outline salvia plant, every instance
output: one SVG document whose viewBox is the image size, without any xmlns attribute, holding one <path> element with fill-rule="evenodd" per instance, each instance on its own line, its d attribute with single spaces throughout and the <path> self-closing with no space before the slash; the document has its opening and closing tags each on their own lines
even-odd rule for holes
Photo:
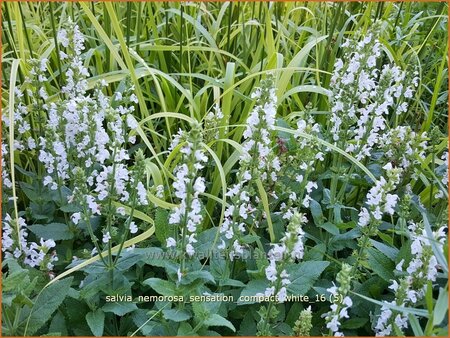
<svg viewBox="0 0 450 338">
<path fill-rule="evenodd" d="M 436 47 L 447 38 L 446 3 L 232 3 L 8 3 L 2 4 L 3 79 L 2 92 L 2 331 L 4 335 L 115 336 L 232 336 L 427 336 L 448 334 L 448 220 L 447 47 Z"/>
</svg>

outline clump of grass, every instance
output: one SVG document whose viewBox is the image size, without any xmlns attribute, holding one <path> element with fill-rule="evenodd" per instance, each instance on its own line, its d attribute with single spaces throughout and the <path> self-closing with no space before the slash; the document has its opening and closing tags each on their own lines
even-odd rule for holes
<svg viewBox="0 0 450 338">
<path fill-rule="evenodd" d="M 55 334 L 64 335 L 311 335 L 446 335 L 447 261 L 445 254 L 448 192 L 447 71 L 447 3 L 245 3 L 141 3 L 7 3 L 2 3 L 3 108 L 2 129 L 2 248 L 5 265 L 3 332 L 9 335 Z M 195 302 L 190 298 L 228 296 L 235 301 Z M 301 295 L 317 301 L 313 305 L 290 302 L 290 298 Z M 136 302 L 137 298 L 156 294 L 166 301 Z M 264 304 L 248 301 L 247 296 L 259 296 Z"/>
</svg>

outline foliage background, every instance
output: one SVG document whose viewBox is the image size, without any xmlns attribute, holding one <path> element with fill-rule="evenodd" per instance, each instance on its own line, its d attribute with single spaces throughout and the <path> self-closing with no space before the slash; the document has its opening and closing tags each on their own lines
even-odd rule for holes
<svg viewBox="0 0 450 338">
<path fill-rule="evenodd" d="M 103 80 L 108 83 L 107 94 L 111 95 L 128 84 L 128 77 L 135 86 L 138 99 L 136 118 L 140 123 L 142 141 L 136 147 L 144 150 L 151 163 L 147 168 L 150 187 L 155 176 L 164 178 L 173 168 L 173 161 L 166 161 L 172 136 L 180 129 L 190 129 L 185 121 L 162 114 L 158 119 L 149 119 L 152 115 L 162 112 L 176 112 L 200 121 L 213 109 L 215 100 L 220 102 L 223 113 L 228 119 L 228 128 L 219 128 L 219 138 L 241 142 L 244 124 L 252 107 L 251 93 L 270 69 L 280 75 L 277 94 L 279 101 L 277 117 L 287 122 L 294 121 L 299 112 L 314 108 L 315 120 L 327 131 L 329 106 L 324 89 L 328 89 L 335 59 L 340 56 L 342 40 L 359 32 L 365 33 L 380 21 L 384 23 L 379 37 L 390 60 L 405 69 L 419 69 L 420 85 L 408 112 L 400 116 L 396 123 L 410 125 L 413 130 L 429 133 L 437 127 L 436 154 L 447 147 L 448 111 L 448 59 L 447 4 L 443 2 L 429 3 L 406 2 L 352 3 L 311 2 L 263 3 L 258 2 L 216 3 L 147 3 L 143 2 L 113 3 L 92 2 L 74 3 L 22 3 L 3 2 L 2 7 L 2 107 L 8 108 L 12 59 L 20 59 L 17 76 L 21 83 L 30 69 L 27 59 L 46 57 L 52 74 L 45 86 L 47 91 L 57 97 L 64 73 L 55 43 L 56 33 L 69 16 L 78 24 L 86 39 L 84 61 L 90 72 L 89 88 Z M 102 316 L 95 306 L 75 297 L 64 299 L 66 295 L 53 305 L 54 310 L 37 318 L 36 333 L 53 332 L 74 335 L 92 334 L 86 319 L 87 313 L 92 313 L 92 320 L 105 321 L 103 333 L 107 335 L 125 335 L 134 332 L 148 318 L 147 311 L 154 315 L 159 308 L 144 304 L 140 309 L 115 309 Z M 214 196 L 221 196 L 221 168 L 229 179 L 237 151 L 230 142 L 216 143 L 214 151 L 223 168 L 210 164 L 207 171 L 209 199 L 205 207 L 209 214 L 203 228 L 217 226 L 221 208 Z M 446 203 L 437 203 L 432 199 L 433 181 L 432 173 L 438 165 L 432 153 L 422 166 L 423 178 L 411 182 L 412 190 L 440 221 L 446 216 Z M 153 210 L 145 210 L 140 227 L 142 231 L 156 228 L 156 235 L 137 242 L 140 248 L 160 247 L 164 218 L 161 204 Z M 75 238 L 57 249 L 60 260 L 55 269 L 57 274 L 63 272 L 74 256 L 83 257 L 84 244 Z M 224 316 L 237 326 L 238 334 L 255 334 L 254 321 L 245 316 L 248 306 Z M 139 283 L 154 274 L 149 262 L 136 262 L 131 271 L 138 282 L 133 287 L 133 296 L 149 291 Z M 373 303 L 363 302 L 365 317 L 350 322 L 347 329 L 349 334 L 372 334 L 368 320 L 369 312 L 375 308 Z M 170 328 L 146 323 L 139 334 L 186 334 L 190 329 L 178 324 Z M 17 166 L 27 171 L 35 171 L 38 163 L 31 153 L 15 156 Z M 292 327 L 303 305 L 296 304 L 282 310 L 283 321 Z M 328 309 L 324 303 L 315 309 L 312 334 L 320 336 L 323 323 L 319 315 Z M 315 286 L 321 288 L 334 279 L 339 269 L 339 264 L 332 264 L 321 277 L 321 281 Z M 413 334 L 445 333 L 421 318 Z M 28 210 L 32 194 L 19 189 L 18 210 Z M 33 183 L 22 171 L 16 170 L 16 181 Z M 435 290 L 427 310 L 432 312 L 440 293 Z M 325 175 L 331 163 L 327 161 L 316 168 L 318 173 Z M 39 277 L 36 283 L 40 288 L 48 282 L 48 276 L 33 273 Z M 11 333 L 23 334 L 25 323 L 19 321 Z M 372 290 L 366 294 L 375 299 L 382 297 L 382 290 Z M 23 285 L 18 289 L 33 300 L 35 295 Z M 84 277 L 78 270 L 72 277 L 79 283 Z M 290 334 L 289 328 L 281 327 L 279 334 Z M 222 324 L 220 334 L 232 334 Z M 13 206 L 7 200 L 3 207 L 4 211 Z M 339 258 L 335 252 L 332 261 Z M 157 269 L 155 275 L 163 274 Z"/>
</svg>

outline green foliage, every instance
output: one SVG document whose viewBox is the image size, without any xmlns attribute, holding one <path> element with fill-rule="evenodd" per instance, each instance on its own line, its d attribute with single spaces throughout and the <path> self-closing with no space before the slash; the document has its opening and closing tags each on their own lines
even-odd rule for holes
<svg viewBox="0 0 450 338">
<path fill-rule="evenodd" d="M 24 335 L 28 334 L 33 335 L 37 331 L 50 319 L 52 315 L 64 301 L 70 289 L 73 278 L 69 277 L 50 286 L 42 290 L 33 300 L 33 307 L 24 309 L 22 319 L 19 324 L 19 330 L 23 330 Z"/>
<path fill-rule="evenodd" d="M 386 308 L 405 319 L 405 328 L 397 321 L 389 334 L 415 336 L 448 335 L 448 239 L 437 231 L 448 223 L 448 160 L 443 156 L 448 149 L 448 3 L 415 2 L 236 2 L 71 2 L 2 2 L 2 175 L 2 220 L 4 248 L 2 255 L 2 331 L 4 335 L 131 336 L 331 335 L 331 309 L 348 309 L 348 318 L 341 319 L 339 330 L 346 335 L 373 336 L 377 321 Z M 135 175 L 127 188 L 131 199 L 125 201 L 111 189 L 96 215 L 74 195 L 100 197 L 94 186 L 86 183 L 90 173 L 97 180 L 104 164 L 99 162 L 83 172 L 69 171 L 86 189 L 78 192 L 72 181 L 62 179 L 56 190 L 44 183 L 47 173 L 40 156 L 41 138 L 49 144 L 70 132 L 62 127 L 53 136 L 46 133 L 52 103 L 61 117 L 70 98 L 62 92 L 72 71 L 59 32 L 70 20 L 77 24 L 86 42 L 79 61 L 86 66 L 87 97 L 100 102 L 103 96 L 111 100 L 101 124 L 113 131 L 114 109 L 131 109 L 130 120 L 121 116 L 124 164 Z M 406 89 L 417 71 L 418 85 L 405 113 L 387 112 L 386 124 L 379 134 L 383 137 L 405 125 L 413 150 L 403 136 L 393 133 L 392 142 L 371 150 L 370 156 L 359 158 L 346 147 L 357 144 L 355 139 L 333 140 L 333 106 L 329 92 L 336 89 L 332 78 L 336 60 L 347 61 L 342 44 L 352 38 L 351 49 L 372 32 L 380 41 L 382 52 L 373 69 L 378 73 L 391 62 L 408 74 L 403 83 Z M 277 100 L 273 130 L 268 130 L 269 150 L 283 164 L 278 172 L 260 155 L 244 165 L 246 130 L 258 101 L 253 98 L 257 87 L 267 91 L 273 85 L 275 92 L 262 101 Z M 279 275 L 270 283 L 270 250 L 281 243 L 293 243 L 298 237 L 282 240 L 290 226 L 284 211 L 295 207 L 306 220 L 301 228 L 302 257 L 286 257 L 276 263 L 288 275 L 287 296 L 307 296 L 311 302 L 246 299 L 251 296 L 266 294 L 271 286 L 279 292 L 284 285 Z M 401 166 L 406 156 L 411 163 L 390 193 L 398 197 L 393 211 L 363 227 L 359 223 L 360 211 L 368 207 L 367 195 L 386 174 L 385 165 Z M 418 257 L 412 224 L 423 230 L 423 261 L 436 259 L 436 279 L 428 282 L 426 270 L 408 287 L 416 292 L 417 302 L 395 303 L 405 295 L 395 289 L 394 280 L 406 288 L 407 267 Z M 232 258 L 232 244 L 220 250 L 231 205 L 239 216 L 241 256 Z M 187 218 L 193 211 L 194 182 L 197 177 L 204 178 L 204 189 L 197 195 L 199 202 L 192 256 L 186 253 Z M 175 187 L 179 166 L 186 164 L 191 180 L 187 189 L 186 209 L 177 223 L 170 220 L 182 201 Z M 243 180 L 244 168 L 253 175 L 245 188 L 249 198 L 244 218 L 228 191 Z M 190 142 L 207 157 L 202 168 L 195 167 L 196 154 L 185 150 Z M 137 181 L 142 180 L 148 205 L 137 205 Z M 36 256 L 20 247 L 21 229 L 26 231 L 25 244 L 35 243 Z M 46 81 L 32 76 L 40 59 L 44 61 Z M 232 300 L 194 301 L 190 297 L 228 297 Z M 188 136 L 178 144 L 171 146 L 180 129 Z M 264 171 L 278 174 L 278 181 L 261 178 Z M 356 132 L 360 123 L 344 125 L 344 132 Z M 92 108 L 77 97 L 78 111 Z M 371 96 L 366 104 L 359 102 L 357 108 L 362 110 L 377 99 Z M 91 133 L 89 142 L 100 143 L 101 135 Z M 73 216 L 80 213 L 89 215 L 76 222 Z M 35 265 L 29 263 L 39 255 L 45 257 Z M 344 296 L 351 298 L 352 306 L 345 306 Z M 41 97 L 39 89 L 44 88 L 48 98 Z M 26 147 L 31 138 L 38 147 Z M 358 95 L 356 82 L 350 96 Z M 22 106 L 27 114 L 18 119 Z M 307 183 L 318 185 L 308 192 Z"/>
<path fill-rule="evenodd" d="M 103 334 L 104 329 L 105 313 L 101 309 L 97 309 L 96 311 L 90 312 L 86 315 L 86 320 L 88 325 L 92 332 L 95 336 L 102 336 Z"/>
</svg>

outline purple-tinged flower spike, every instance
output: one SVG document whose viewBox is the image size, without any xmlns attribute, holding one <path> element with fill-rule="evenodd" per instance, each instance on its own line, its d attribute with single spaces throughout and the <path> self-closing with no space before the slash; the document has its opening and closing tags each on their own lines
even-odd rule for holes
<svg viewBox="0 0 450 338">
<path fill-rule="evenodd" d="M 408 327 L 408 318 L 406 314 L 392 309 L 387 305 L 403 307 L 411 307 L 423 299 L 427 291 L 428 285 L 428 281 L 434 282 L 437 276 L 439 265 L 433 251 L 431 242 L 433 241 L 437 249 L 442 252 L 445 241 L 447 237 L 446 232 L 446 226 L 440 228 L 435 232 L 433 232 L 433 238 L 429 238 L 428 234 L 421 224 L 410 222 L 408 227 L 411 241 L 411 250 L 412 258 L 404 272 L 405 261 L 402 259 L 397 265 L 395 269 L 401 273 L 406 272 L 408 276 L 400 279 L 399 283 L 394 279 L 388 289 L 394 290 L 395 296 L 393 301 L 389 302 L 385 301 L 374 328 L 376 336 L 382 336 L 397 335 Z"/>
<path fill-rule="evenodd" d="M 352 268 L 349 264 L 345 263 L 342 266 L 341 270 L 338 274 L 336 279 L 339 284 L 338 288 L 333 282 L 333 286 L 327 289 L 327 290 L 332 296 L 333 301 L 329 312 L 324 314 L 326 326 L 334 336 L 343 336 L 343 332 L 340 332 L 341 320 L 345 318 L 349 318 L 348 310 L 354 304 L 348 294 L 351 288 Z"/>
<path fill-rule="evenodd" d="M 53 239 L 40 239 L 40 244 L 33 242 L 28 242 L 27 238 L 28 236 L 27 225 L 24 218 L 20 217 L 16 220 L 13 220 L 9 214 L 6 215 L 2 223 L 3 232 L 2 235 L 2 250 L 6 258 L 14 257 L 16 259 L 21 259 L 25 265 L 32 267 L 38 267 L 44 271 L 52 271 L 54 262 L 59 260 L 56 254 L 52 249 L 57 245 Z M 19 229 L 19 233 L 17 234 L 16 228 Z"/>
<path fill-rule="evenodd" d="M 387 214 L 392 215 L 397 204 L 398 198 L 397 194 L 391 194 L 395 189 L 400 180 L 400 176 L 403 170 L 399 168 L 393 168 L 392 164 L 390 162 L 382 168 L 385 169 L 387 179 L 382 176 L 375 182 L 375 186 L 372 187 L 367 194 L 366 199 L 366 203 L 367 207 L 362 207 L 359 216 L 358 225 L 363 229 L 371 228 L 367 231 L 375 229 L 377 224 L 381 223 L 383 214 Z"/>
<path fill-rule="evenodd" d="M 229 188 L 226 195 L 231 200 L 225 212 L 225 218 L 220 230 L 222 237 L 218 249 L 228 249 L 228 254 L 231 260 L 244 254 L 245 246 L 241 239 L 246 232 L 246 219 L 255 218 L 258 209 L 253 205 L 259 201 L 256 197 L 255 183 L 258 178 L 264 183 L 273 183 L 277 181 L 277 174 L 282 167 L 279 159 L 272 149 L 273 145 L 273 135 L 277 103 L 273 79 L 270 77 L 261 83 L 261 87 L 256 89 L 252 95 L 256 102 L 255 106 L 248 116 L 246 123 L 246 128 L 243 134 L 244 140 L 242 153 L 239 160 L 239 169 L 236 175 L 236 183 Z M 255 220 L 255 226 L 260 225 Z"/>
<path fill-rule="evenodd" d="M 169 224 L 178 225 L 177 234 L 173 237 L 168 237 L 165 243 L 167 248 L 175 247 L 182 251 L 183 258 L 186 253 L 188 257 L 192 257 L 195 253 L 194 245 L 197 241 L 196 237 L 199 227 L 203 221 L 202 206 L 200 195 L 206 191 L 205 178 L 201 176 L 201 171 L 204 167 L 208 159 L 202 147 L 202 133 L 201 126 L 196 122 L 189 132 L 180 131 L 175 137 L 170 148 L 174 149 L 178 144 L 182 144 L 180 151 L 182 155 L 179 163 L 174 170 L 174 174 L 175 178 L 173 184 L 174 192 L 175 196 L 179 203 L 172 211 L 169 218 Z M 184 272 L 184 266 L 182 266 L 178 275 L 180 279 Z"/>
<path fill-rule="evenodd" d="M 286 300 L 287 294 L 287 286 L 292 283 L 289 278 L 290 277 L 286 270 L 285 271 L 286 264 L 302 259 L 304 254 L 304 232 L 301 226 L 307 223 L 306 215 L 295 212 L 290 219 L 287 229 L 280 243 L 272 244 L 272 248 L 268 253 L 269 265 L 265 270 L 266 277 L 270 284 L 264 294 L 257 294 L 257 296 L 262 296 L 269 297 L 275 295 L 278 301 L 282 303 Z"/>
<path fill-rule="evenodd" d="M 377 60 L 381 55 L 381 44 L 370 32 L 358 42 L 347 40 L 342 46 L 344 50 L 344 55 L 342 59 L 336 59 L 330 85 L 332 89 L 330 93 L 331 119 L 331 134 L 334 141 L 359 160 L 363 159 L 371 155 L 372 149 L 381 142 L 380 138 L 387 128 L 386 118 L 391 112 L 398 115 L 407 111 L 408 106 L 407 100 L 412 98 L 414 89 L 417 84 L 417 78 L 412 79 L 413 86 L 403 86 L 408 73 L 393 65 L 385 65 L 380 72 L 376 66 Z"/>
</svg>

